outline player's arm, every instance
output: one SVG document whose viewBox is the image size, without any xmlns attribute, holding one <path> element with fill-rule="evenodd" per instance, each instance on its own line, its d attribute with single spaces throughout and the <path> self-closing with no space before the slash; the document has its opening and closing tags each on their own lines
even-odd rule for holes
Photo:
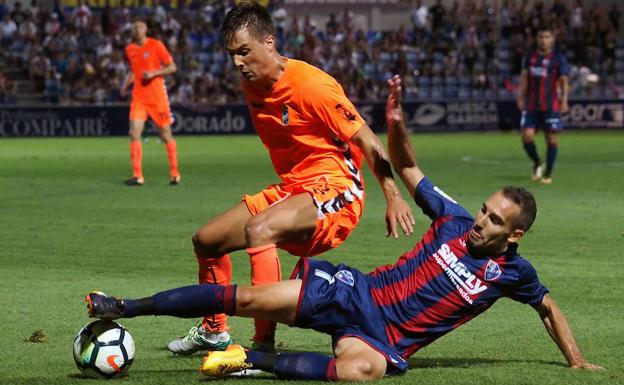
<svg viewBox="0 0 624 385">
<path fill-rule="evenodd" d="M 561 104 L 560 109 L 561 113 L 566 113 L 570 110 L 569 109 L 568 99 L 569 89 L 568 75 L 564 75 L 559 77 L 558 82 L 560 90 L 561 100 Z"/>
<path fill-rule="evenodd" d="M 156 54 L 159 60 L 162 65 L 158 70 L 150 71 L 143 71 L 143 79 L 148 80 L 160 76 L 164 76 L 172 74 L 176 72 L 177 68 L 175 63 L 171 55 L 167 49 L 161 41 L 157 41 L 156 46 Z"/>
<path fill-rule="evenodd" d="M 518 97 L 517 100 L 517 105 L 520 111 L 524 111 L 526 108 L 526 98 L 528 83 L 528 74 L 527 69 L 523 69 L 520 76 Z"/>
<path fill-rule="evenodd" d="M 403 117 L 403 113 L 400 102 L 401 94 L 401 78 L 396 74 L 393 78 L 388 80 L 389 94 L 386 106 L 386 119 L 388 130 L 388 145 L 390 157 L 392 165 L 411 194 L 414 194 L 416 187 L 425 176 L 418 166 L 416 160 L 413 147 L 409 138 L 409 134 L 406 128 Z"/>
<path fill-rule="evenodd" d="M 127 91 L 130 86 L 134 81 L 134 76 L 133 72 L 129 72 L 124 80 L 120 92 L 121 97 L 125 97 L 127 93 Z"/>
<path fill-rule="evenodd" d="M 568 81 L 569 69 L 569 65 L 565 56 L 562 53 L 559 57 L 559 65 L 558 69 L 559 73 L 558 83 L 560 99 L 561 99 L 560 108 L 560 113 L 567 113 L 569 110 L 568 98 L 569 92 L 569 85 Z"/>
<path fill-rule="evenodd" d="M 147 80 L 159 76 L 163 76 L 171 74 L 176 72 L 177 71 L 177 67 L 175 63 L 176 62 L 171 61 L 169 64 L 165 65 L 159 69 L 158 70 L 150 71 L 144 71 L 143 74 L 143 78 Z"/>
<path fill-rule="evenodd" d="M 398 238 L 398 233 L 397 222 L 401 228 L 406 235 L 410 235 L 413 231 L 413 226 L 415 223 L 411 210 L 407 202 L 403 198 L 393 176 L 391 166 L 387 154 L 381 141 L 365 123 L 351 138 L 351 142 L 360 148 L 370 168 L 377 179 L 383 191 L 387 204 L 386 218 L 387 230 L 386 237 L 391 235 L 395 238 Z"/>
<path fill-rule="evenodd" d="M 542 302 L 534 306 L 544 324 L 547 331 L 567 360 L 571 368 L 578 368 L 592 370 L 603 370 L 603 367 L 589 363 L 583 356 L 577 344 L 570 326 L 566 318 L 553 299 L 547 293 L 543 298 Z"/>
</svg>

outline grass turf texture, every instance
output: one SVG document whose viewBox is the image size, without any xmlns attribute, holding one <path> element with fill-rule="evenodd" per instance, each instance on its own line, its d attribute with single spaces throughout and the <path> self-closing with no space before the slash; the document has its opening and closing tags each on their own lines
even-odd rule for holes
<svg viewBox="0 0 624 385">
<path fill-rule="evenodd" d="M 238 202 L 242 194 L 255 192 L 277 180 L 258 137 L 178 137 L 182 185 L 170 188 L 164 147 L 153 140 L 144 146 L 145 187 L 129 188 L 120 183 L 130 173 L 126 138 L 44 139 L 6 139 L 0 141 L 0 224 L 2 231 L 0 242 L 0 383 L 13 384 L 91 383 L 79 375 L 70 352 L 75 333 L 88 322 L 83 297 L 93 288 L 124 296 L 144 296 L 163 289 L 196 283 L 196 263 L 190 240 L 192 232 L 214 215 Z M 584 355 L 592 362 L 608 367 L 608 371 L 597 373 L 569 370 L 532 308 L 504 298 L 480 317 L 417 353 L 410 361 L 412 368 L 406 375 L 382 380 L 386 384 L 624 384 L 622 306 L 621 300 L 624 263 L 620 254 L 624 238 L 624 134 L 615 132 L 565 133 L 561 138 L 561 148 L 552 186 L 530 183 L 530 165 L 523 152 L 517 134 L 459 134 L 415 135 L 413 139 L 422 168 L 437 184 L 474 213 L 489 194 L 504 184 L 527 185 L 538 197 L 538 220 L 519 249 L 533 264 L 568 317 Z M 122 321 L 136 339 L 136 360 L 125 383 L 140 384 L 189 384 L 209 381 L 196 372 L 201 356 L 173 357 L 165 350 L 166 342 L 191 328 L 193 320 L 148 317 Z M 397 240 L 384 239 L 384 200 L 372 176 L 366 169 L 367 197 L 365 213 L 358 228 L 341 247 L 321 257 L 336 262 L 345 262 L 364 271 L 395 260 L 397 256 L 413 246 L 430 221 L 416 209 L 417 234 Z M 330 353 L 330 337 L 317 332 L 279 326 L 277 337 L 284 349 Z M 243 252 L 233 253 L 234 282 L 249 283 L 248 256 Z M 252 335 L 252 320 L 232 318 L 233 335 L 237 341 L 246 344 Z M 45 343 L 33 343 L 26 340 L 38 328 L 48 335 Z M 283 273 L 287 277 L 296 259 L 282 253 Z M 262 384 L 279 382 L 272 378 L 237 380 Z M 539 150 L 545 152 L 540 136 Z"/>
</svg>

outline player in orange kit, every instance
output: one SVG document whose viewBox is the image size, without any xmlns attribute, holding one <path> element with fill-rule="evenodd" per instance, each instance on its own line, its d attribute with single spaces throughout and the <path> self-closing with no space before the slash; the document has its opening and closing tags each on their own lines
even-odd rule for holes
<svg viewBox="0 0 624 385">
<path fill-rule="evenodd" d="M 159 40 L 147 37 L 147 25 L 145 21 L 137 19 L 133 23 L 132 28 L 133 42 L 128 45 L 125 50 L 131 69 L 124 82 L 120 92 L 122 96 L 126 95 L 128 87 L 134 83 L 129 117 L 130 123 L 130 154 L 133 173 L 133 177 L 123 182 L 130 186 L 141 186 L 144 182 L 142 170 L 142 150 L 141 137 L 148 115 L 160 130 L 160 136 L 165 144 L 170 167 L 170 185 L 177 185 L 180 181 L 180 174 L 178 168 L 177 147 L 172 135 L 171 126 L 173 119 L 170 108 L 165 82 L 163 76 L 176 72 L 176 66 L 170 54 L 164 45 Z"/>
<path fill-rule="evenodd" d="M 276 49 L 275 27 L 267 10 L 258 4 L 240 3 L 227 14 L 221 30 L 224 45 L 243 77 L 243 89 L 255 129 L 268 151 L 281 183 L 272 185 L 254 195 L 244 195 L 242 202 L 208 222 L 193 235 L 195 253 L 199 262 L 199 282 L 228 285 L 232 274 L 228 252 L 245 249 L 250 257 L 252 286 L 281 280 L 280 263 L 276 247 L 298 256 L 307 257 L 320 254 L 342 243 L 358 223 L 363 210 L 364 188 L 360 168 L 364 156 L 382 188 L 387 204 L 386 218 L 388 234 L 398 238 L 398 225 L 407 235 L 413 231 L 414 220 L 410 208 L 403 199 L 395 182 L 383 144 L 365 123 L 334 78 L 307 63 L 281 56 Z M 190 354 L 202 349 L 224 350 L 231 342 L 224 314 L 207 317 L 184 337 L 169 342 L 169 350 L 177 354 Z M 275 323 L 256 319 L 256 333 L 253 339 L 255 350 L 273 351 Z"/>
</svg>

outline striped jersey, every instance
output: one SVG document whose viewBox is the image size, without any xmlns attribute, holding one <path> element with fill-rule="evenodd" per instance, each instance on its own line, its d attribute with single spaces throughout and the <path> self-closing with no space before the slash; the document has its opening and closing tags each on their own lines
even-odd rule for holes
<svg viewBox="0 0 624 385">
<path fill-rule="evenodd" d="M 535 305 L 541 302 L 548 289 L 540 283 L 535 270 L 528 261 L 517 254 L 517 244 L 511 244 L 503 254 L 486 257 L 475 257 L 470 254 L 467 247 L 467 238 L 475 219 L 461 206 L 425 177 L 416 188 L 415 201 L 433 221 L 432 225 L 414 248 L 401 256 L 394 265 L 383 266 L 367 275 L 371 295 L 384 320 L 387 339 L 403 358 L 407 358 L 418 350 L 470 320 L 489 308 L 501 297 L 508 297 L 520 302 Z"/>
<path fill-rule="evenodd" d="M 558 81 L 561 76 L 567 76 L 569 72 L 569 67 L 566 59 L 564 55 L 554 50 L 544 56 L 537 51 L 534 51 L 524 58 L 523 67 L 527 72 L 527 82 L 526 105 L 527 111 L 532 112 L 540 111 L 559 112 L 560 108 L 560 96 L 558 93 Z"/>
</svg>

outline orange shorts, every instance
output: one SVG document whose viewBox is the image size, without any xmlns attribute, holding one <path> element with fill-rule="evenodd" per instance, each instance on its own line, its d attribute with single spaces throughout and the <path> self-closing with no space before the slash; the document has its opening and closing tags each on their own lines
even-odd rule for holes
<svg viewBox="0 0 624 385">
<path fill-rule="evenodd" d="M 271 185 L 255 195 L 246 195 L 242 198 L 252 215 L 256 215 L 291 195 L 306 192 L 312 196 L 317 210 L 317 223 L 312 237 L 306 243 L 290 243 L 278 244 L 278 247 L 296 256 L 303 257 L 318 255 L 338 246 L 345 240 L 356 226 L 363 212 L 364 200 L 364 193 L 361 183 L 350 187 L 344 186 L 334 186 L 321 182 L 306 185 L 294 188 L 289 188 L 280 184 Z"/>
<path fill-rule="evenodd" d="M 153 120 L 156 125 L 160 128 L 173 124 L 174 120 L 169 106 L 168 99 L 164 102 L 150 103 L 143 103 L 142 101 L 133 99 L 130 106 L 130 111 L 129 120 L 135 120 L 146 121 L 148 116 Z"/>
</svg>

